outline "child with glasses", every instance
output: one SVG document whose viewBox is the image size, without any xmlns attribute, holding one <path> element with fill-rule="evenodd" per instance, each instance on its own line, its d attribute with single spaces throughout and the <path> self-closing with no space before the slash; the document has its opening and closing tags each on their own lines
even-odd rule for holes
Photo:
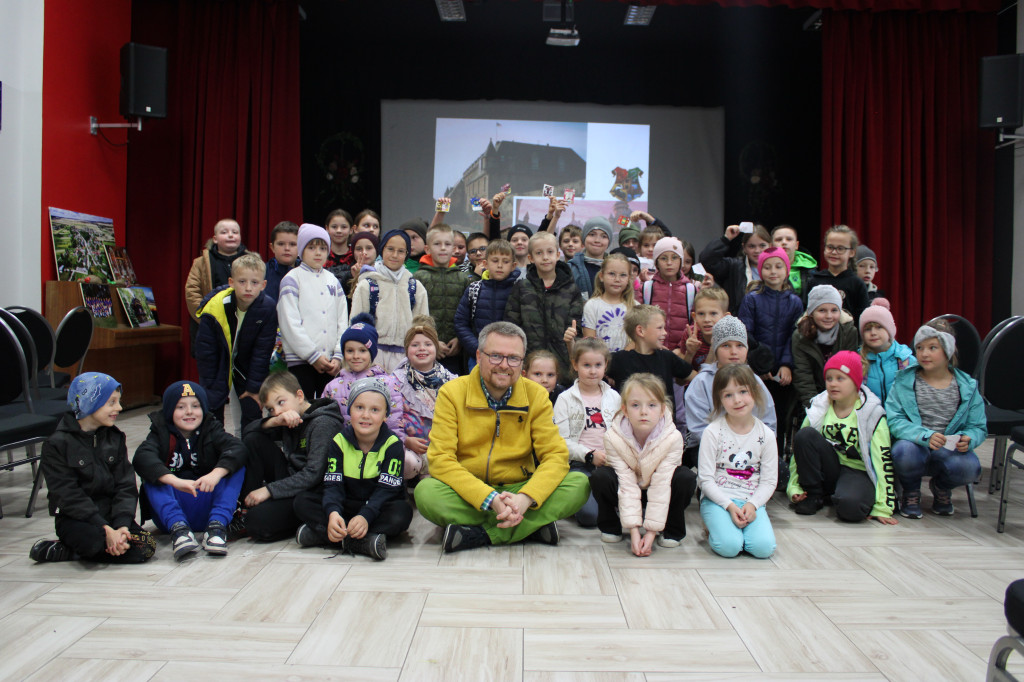
<svg viewBox="0 0 1024 682">
<path fill-rule="evenodd" d="M 858 276 L 853 264 L 859 243 L 856 232 L 846 225 L 834 225 L 825 233 L 823 254 L 826 268 L 812 273 L 807 277 L 806 288 L 807 293 L 817 285 L 829 284 L 841 292 L 843 300 L 842 308 L 850 312 L 855 322 L 859 322 L 860 315 L 869 304 L 869 299 L 866 285 Z"/>
</svg>

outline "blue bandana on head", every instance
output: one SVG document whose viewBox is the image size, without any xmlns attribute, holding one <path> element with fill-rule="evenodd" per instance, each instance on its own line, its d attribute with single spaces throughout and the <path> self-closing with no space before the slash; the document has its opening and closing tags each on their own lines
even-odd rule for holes
<svg viewBox="0 0 1024 682">
<path fill-rule="evenodd" d="M 87 372 L 76 377 L 72 382 L 69 389 L 67 400 L 69 408 L 73 411 L 76 419 L 82 419 L 92 414 L 105 405 L 114 391 L 122 391 L 121 385 L 111 376 L 96 372 Z"/>
</svg>

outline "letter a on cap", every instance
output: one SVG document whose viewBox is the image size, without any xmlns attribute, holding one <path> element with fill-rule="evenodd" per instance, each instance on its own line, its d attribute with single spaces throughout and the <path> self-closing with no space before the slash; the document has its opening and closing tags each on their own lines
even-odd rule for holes
<svg viewBox="0 0 1024 682">
<path fill-rule="evenodd" d="M 183 386 L 181 397 L 185 397 L 190 396 L 195 397 L 196 395 L 190 384 L 186 383 Z"/>
</svg>

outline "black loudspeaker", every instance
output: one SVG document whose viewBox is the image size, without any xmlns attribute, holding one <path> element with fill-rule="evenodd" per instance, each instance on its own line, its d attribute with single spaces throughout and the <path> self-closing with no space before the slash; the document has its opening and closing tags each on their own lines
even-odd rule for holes
<svg viewBox="0 0 1024 682">
<path fill-rule="evenodd" d="M 981 58 L 979 124 L 980 128 L 1007 128 L 1014 129 L 1024 126 L 1024 54 L 1005 55 Z"/>
<path fill-rule="evenodd" d="M 165 118 L 167 114 L 167 49 L 129 42 L 122 47 L 120 53 L 120 65 L 121 85 L 119 103 L 120 114 L 126 118 L 135 117 Z"/>
</svg>

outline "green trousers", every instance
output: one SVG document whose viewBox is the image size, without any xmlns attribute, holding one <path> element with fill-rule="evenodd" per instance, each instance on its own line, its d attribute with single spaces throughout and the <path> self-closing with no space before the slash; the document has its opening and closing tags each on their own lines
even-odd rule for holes
<svg viewBox="0 0 1024 682">
<path fill-rule="evenodd" d="M 578 472 L 569 472 L 558 486 L 541 506 L 532 508 L 526 511 L 521 522 L 514 527 L 502 528 L 497 527 L 496 514 L 490 510 L 484 511 L 473 507 L 464 500 L 449 486 L 434 478 L 427 478 L 420 481 L 415 489 L 415 499 L 417 507 L 422 516 L 433 523 L 442 527 L 451 524 L 484 527 L 493 545 L 502 545 L 521 541 L 543 526 L 576 513 L 588 499 L 590 493 L 589 480 L 585 474 Z M 494 488 L 500 493 L 506 491 L 518 493 L 527 481 Z"/>
</svg>

